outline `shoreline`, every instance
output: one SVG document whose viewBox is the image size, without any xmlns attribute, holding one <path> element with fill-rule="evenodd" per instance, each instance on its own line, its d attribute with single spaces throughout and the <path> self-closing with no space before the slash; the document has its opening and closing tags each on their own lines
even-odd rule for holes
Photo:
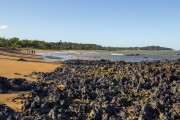
<svg viewBox="0 0 180 120">
<path fill-rule="evenodd" d="M 115 61 L 120 61 L 133 62 L 152 61 L 156 61 L 175 60 L 180 58 L 180 51 L 166 50 L 153 51 L 151 50 L 119 50 L 115 51 L 99 50 L 88 50 L 90 51 L 84 50 L 62 50 L 60 51 L 40 52 L 38 54 L 43 56 L 44 59 L 52 61 L 59 61 L 61 62 L 67 60 L 72 60 L 76 59 L 85 60 L 102 60 L 100 59 Z"/>
<path fill-rule="evenodd" d="M 115 117 L 123 118 L 125 113 L 127 119 L 141 118 L 145 116 L 151 116 L 152 119 L 164 119 L 164 114 L 169 114 L 171 118 L 179 118 L 178 114 L 170 111 L 179 111 L 180 107 L 176 99 L 179 91 L 178 86 L 180 77 L 179 75 L 180 65 L 179 67 L 180 60 L 160 62 L 155 61 L 147 62 L 133 62 L 115 61 L 101 60 L 97 61 L 85 60 L 69 60 L 63 63 L 63 64 L 45 61 L 41 56 L 35 55 L 28 55 L 28 57 L 23 57 L 26 61 L 16 61 L 24 55 L 23 51 L 17 53 L 4 51 L 4 53 L 0 52 L 0 60 L 1 66 L 0 73 L 0 107 L 12 110 L 11 115 L 14 116 L 22 115 L 22 117 L 28 116 L 30 120 L 38 117 L 47 119 L 53 117 L 48 114 L 53 114 L 57 117 L 58 114 L 75 119 L 82 116 L 76 111 L 82 111 L 85 116 L 84 118 L 90 118 L 95 117 L 96 119 L 101 118 L 106 114 L 109 114 Z M 64 113 L 60 112 L 56 113 L 50 113 L 57 110 L 69 111 Z M 163 105 L 169 111 L 165 113 L 161 110 Z M 164 94 L 166 94 L 171 102 L 166 101 Z M 104 112 L 96 113 L 96 108 L 98 111 L 105 110 Z M 172 93 L 168 93 L 166 89 L 170 89 Z M 1 74 L 7 75 L 4 79 Z M 146 113 L 145 115 L 141 115 L 141 113 Z M 74 116 L 69 113 L 73 112 Z M 162 107 L 158 107 L 160 103 Z M 159 104 L 159 97 L 161 101 Z M 24 75 L 28 75 L 25 78 Z M 5 86 L 5 88 L 1 87 L 1 86 Z M 6 54 L 6 56 L 2 55 Z"/>
</svg>

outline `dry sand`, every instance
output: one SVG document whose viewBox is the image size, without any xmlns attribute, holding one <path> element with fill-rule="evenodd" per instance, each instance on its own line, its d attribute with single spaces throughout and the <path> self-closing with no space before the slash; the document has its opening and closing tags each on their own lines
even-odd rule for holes
<svg viewBox="0 0 180 120">
<path fill-rule="evenodd" d="M 0 76 L 6 77 L 9 78 L 24 78 L 28 80 L 29 81 L 36 81 L 36 79 L 34 78 L 26 77 L 23 75 L 28 75 L 35 71 L 40 72 L 48 72 L 52 71 L 56 68 L 60 66 L 60 64 L 59 63 L 55 63 L 48 61 L 42 60 L 44 59 L 40 56 L 36 55 L 32 55 L 25 53 L 28 51 L 24 50 L 18 50 L 20 51 L 14 50 L 10 50 L 2 48 L 0 48 Z M 0 94 L 0 104 L 5 104 L 10 107 L 17 111 L 20 111 L 22 104 L 15 102 L 12 101 L 12 99 L 16 97 L 20 94 L 25 93 L 23 94 L 27 94 L 27 92 L 15 92 L 17 93 Z M 16 61 L 21 58 L 22 58 L 27 61 Z M 38 51 L 42 52 L 46 52 L 48 51 L 41 50 L 37 50 L 38 53 Z M 48 52 L 50 52 L 49 50 Z"/>
<path fill-rule="evenodd" d="M 59 63 L 55 63 L 48 61 L 42 60 L 44 59 L 40 56 L 36 55 L 26 54 L 26 51 L 24 50 L 18 51 L 8 50 L 0 48 L 0 76 L 1 76 L 9 78 L 17 78 L 15 77 L 26 78 L 28 80 L 34 80 L 36 79 L 24 77 L 24 75 L 28 75 L 35 71 L 40 72 L 48 72 L 52 71 L 56 68 L 60 66 L 60 64 Z M 16 61 L 21 58 L 22 58 L 27 61 Z M 42 49 L 41 51 L 43 51 Z M 45 50 L 44 52 L 46 52 Z"/>
<path fill-rule="evenodd" d="M 22 111 L 22 107 L 24 102 L 22 99 L 17 99 L 15 101 L 15 97 L 16 98 L 20 95 L 23 94 L 27 97 L 29 96 L 29 92 L 9 92 L 11 93 L 4 94 L 0 94 L 0 104 L 5 104 L 9 107 L 15 110 L 15 111 L 20 112 Z M 14 98 L 14 102 L 13 100 Z"/>
</svg>

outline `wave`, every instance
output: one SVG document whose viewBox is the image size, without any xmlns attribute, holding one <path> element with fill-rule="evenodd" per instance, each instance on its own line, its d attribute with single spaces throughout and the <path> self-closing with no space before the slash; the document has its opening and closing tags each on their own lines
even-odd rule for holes
<svg viewBox="0 0 180 120">
<path fill-rule="evenodd" d="M 114 55 L 121 56 L 125 54 L 112 53 L 110 54 L 112 55 Z"/>
</svg>

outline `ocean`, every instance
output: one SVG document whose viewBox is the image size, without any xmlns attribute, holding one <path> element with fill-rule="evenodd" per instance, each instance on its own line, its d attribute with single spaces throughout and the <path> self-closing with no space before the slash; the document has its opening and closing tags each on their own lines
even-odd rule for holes
<svg viewBox="0 0 180 120">
<path fill-rule="evenodd" d="M 73 51 L 71 50 L 67 51 L 68 50 L 64 51 L 54 52 L 36 53 L 39 55 L 42 55 L 44 59 L 52 61 L 57 61 L 57 62 L 61 61 L 78 59 L 83 60 L 100 60 L 102 59 L 114 61 L 121 61 L 132 62 L 151 61 L 158 61 L 173 60 L 180 59 L 180 51 L 170 50 L 162 50 L 158 51 L 154 50 L 124 50 L 112 51 L 98 50 L 94 50 L 86 51 L 88 50 L 82 51 Z"/>
</svg>

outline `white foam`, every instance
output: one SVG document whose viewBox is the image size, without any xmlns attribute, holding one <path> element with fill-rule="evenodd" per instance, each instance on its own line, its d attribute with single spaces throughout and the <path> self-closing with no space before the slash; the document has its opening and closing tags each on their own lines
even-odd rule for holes
<svg viewBox="0 0 180 120">
<path fill-rule="evenodd" d="M 121 54 L 121 56 L 125 54 L 112 53 L 111 54 L 111 55 L 115 55 L 120 56 Z"/>
</svg>

